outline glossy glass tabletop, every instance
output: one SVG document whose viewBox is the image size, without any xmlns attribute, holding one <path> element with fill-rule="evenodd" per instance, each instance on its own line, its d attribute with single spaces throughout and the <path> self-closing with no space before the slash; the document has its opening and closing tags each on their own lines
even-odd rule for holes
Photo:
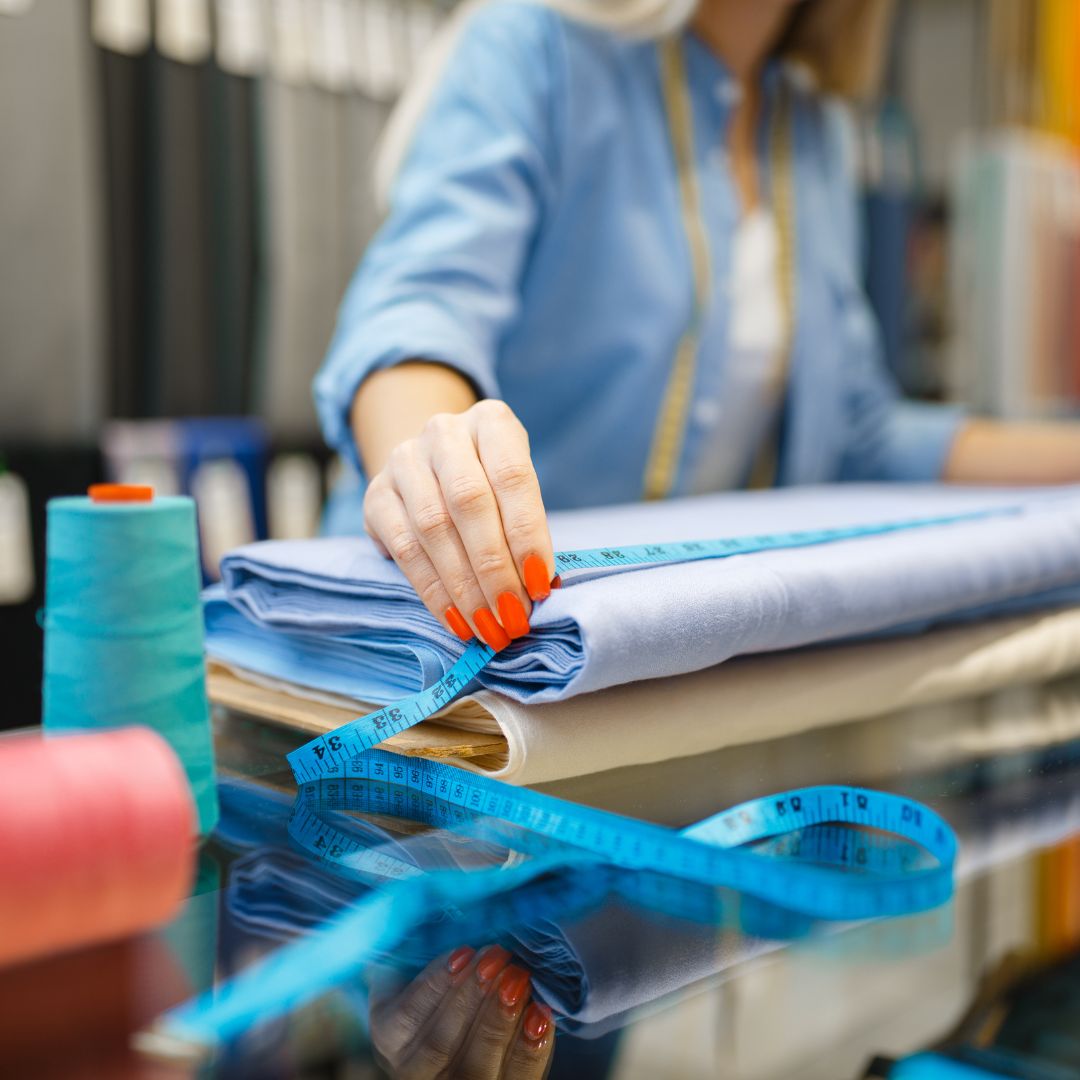
<svg viewBox="0 0 1080 1080">
<path fill-rule="evenodd" d="M 230 712 L 215 715 L 222 822 L 202 847 L 194 893 L 172 925 L 145 939 L 62 957 L 0 976 L 0 1042 L 13 1075 L 341 1077 L 614 1077 L 852 1078 L 889 1075 L 890 1062 L 945 1040 L 991 1043 L 1008 1024 L 988 1036 L 973 1018 L 1021 975 L 1066 960 L 1080 945 L 1080 742 L 1071 735 L 1080 710 L 1080 683 L 1068 680 L 910 718 L 867 721 L 686 759 L 543 786 L 555 795 L 677 828 L 755 796 L 810 783 L 857 783 L 916 797 L 944 814 L 961 839 L 953 901 L 924 914 L 852 924 L 814 924 L 735 896 L 723 900 L 647 887 L 641 876 L 569 872 L 514 891 L 512 901 L 433 911 L 397 946 L 333 990 L 245 1034 L 207 1061 L 151 1042 L 155 1057 L 130 1052 L 134 1032 L 150 1030 L 161 1011 L 223 981 L 405 875 L 520 864 L 530 856 L 504 837 L 465 836 L 452 823 L 417 820 L 372 803 L 366 811 L 295 806 L 296 790 L 283 758 L 299 737 Z M 346 872 L 295 827 L 300 810 L 345 818 L 368 854 Z M 1025 1060 L 1052 1068 L 1080 1048 L 1062 1047 L 1061 1018 L 1047 1008 L 1026 1029 Z"/>
</svg>

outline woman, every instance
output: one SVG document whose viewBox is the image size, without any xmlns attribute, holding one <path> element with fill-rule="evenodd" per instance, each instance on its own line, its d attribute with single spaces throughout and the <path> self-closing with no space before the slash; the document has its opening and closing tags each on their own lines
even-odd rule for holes
<svg viewBox="0 0 1080 1080">
<path fill-rule="evenodd" d="M 328 438 L 369 477 L 362 510 L 367 533 L 398 563 L 434 616 L 465 641 L 477 634 L 495 650 L 528 631 L 531 603 L 548 596 L 554 565 L 540 487 L 553 508 L 662 497 L 763 483 L 793 484 L 857 479 L 1019 483 L 1064 481 L 1080 477 L 1080 436 L 1072 429 L 967 421 L 955 410 L 902 402 L 882 365 L 876 331 L 859 283 L 857 209 L 842 111 L 832 94 L 861 94 L 873 79 L 887 18 L 887 0 L 496 0 L 460 14 L 444 59 L 400 105 L 385 144 L 381 173 L 394 181 L 389 218 L 350 287 L 316 395 Z"/>
</svg>

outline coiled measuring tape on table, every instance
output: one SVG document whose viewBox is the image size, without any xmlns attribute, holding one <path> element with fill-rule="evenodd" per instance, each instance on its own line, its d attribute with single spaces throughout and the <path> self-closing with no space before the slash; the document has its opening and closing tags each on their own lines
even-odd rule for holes
<svg viewBox="0 0 1080 1080">
<path fill-rule="evenodd" d="M 666 565 L 819 545 L 917 529 L 949 525 L 1016 513 L 1016 509 L 1008 508 L 856 526 L 761 534 L 730 538 L 558 552 L 553 558 L 559 575 L 576 571 Z M 287 756 L 297 781 L 303 783 L 327 776 L 346 776 L 345 764 L 357 755 L 426 720 L 463 693 L 483 668 L 498 654 L 486 645 L 478 641 L 470 643 L 452 667 L 428 688 L 315 738 Z"/>
<path fill-rule="evenodd" d="M 530 856 L 550 854 L 559 842 L 437 795 L 431 790 L 421 792 L 387 783 L 387 770 L 375 769 L 373 779 L 326 779 L 301 786 L 288 821 L 289 836 L 313 856 L 337 870 L 369 877 L 396 879 L 421 873 L 418 866 L 388 852 L 382 842 L 373 842 L 370 832 L 353 829 L 355 815 L 401 822 L 417 822 L 438 830 L 458 843 L 482 842 L 493 851 L 502 850 Z M 756 846 L 756 851 L 773 857 L 822 863 L 875 873 L 909 872 L 919 860 L 923 849 L 909 841 L 884 843 L 882 833 L 855 832 L 843 826 L 819 825 L 771 836 Z M 717 819 L 711 818 L 682 830 L 681 834 L 710 842 Z"/>
<path fill-rule="evenodd" d="M 957 842 L 949 825 L 927 806 L 894 795 L 841 786 L 804 788 L 742 804 L 679 832 L 512 786 L 453 766 L 373 749 L 379 742 L 430 717 L 462 693 L 496 653 L 474 642 L 441 679 L 421 692 L 312 740 L 287 756 L 302 793 L 328 797 L 322 785 L 366 781 L 385 786 L 386 811 L 432 813 L 439 805 L 520 828 L 525 834 L 557 845 L 516 865 L 483 870 L 394 875 L 383 890 L 219 988 L 166 1015 L 161 1030 L 166 1036 L 212 1044 L 240 1034 L 253 1024 L 282 1013 L 350 977 L 436 912 L 503 896 L 553 874 L 602 865 L 654 875 L 661 881 L 728 889 L 811 919 L 852 920 L 914 913 L 938 906 L 950 897 Z M 558 572 L 666 564 L 814 545 L 975 520 L 1014 512 L 1011 508 L 872 525 L 560 553 L 554 557 Z M 753 852 L 746 845 L 829 824 L 838 824 L 889 833 L 916 844 L 933 858 L 933 866 L 920 866 L 902 856 L 896 866 L 859 865 L 854 841 L 850 867 L 843 855 L 822 865 L 806 860 Z M 356 855 L 349 837 L 313 815 L 293 821 L 293 836 L 322 859 L 366 873 L 389 867 Z M 444 820 L 455 820 L 453 809 L 442 809 Z"/>
<path fill-rule="evenodd" d="M 518 856 L 547 857 L 566 847 L 551 837 L 448 798 L 430 785 L 424 792 L 386 782 L 396 770 L 375 768 L 375 779 L 326 779 L 301 786 L 287 828 L 292 839 L 334 872 L 350 877 L 394 879 L 418 875 L 421 871 L 373 845 L 370 832 L 355 829 L 353 814 L 421 823 L 439 830 L 449 842 L 473 844 L 493 861 L 511 865 Z M 641 907 L 686 921 L 732 926 L 759 936 L 791 938 L 806 933 L 811 925 L 808 915 L 785 908 L 766 913 L 773 931 L 762 935 L 763 904 L 741 905 L 733 914 L 731 898 L 709 884 L 647 869 L 618 866 L 601 852 L 595 852 L 597 868 L 612 871 L 601 884 L 594 870 L 585 892 L 590 895 L 617 894 Z M 892 839 L 880 831 L 864 832 L 837 825 L 816 825 L 804 828 L 796 824 L 793 831 L 771 836 L 754 847 L 758 856 L 823 865 L 870 875 L 908 874 L 927 862 L 928 852 L 918 844 Z M 680 833 L 724 846 L 723 833 L 732 831 L 713 818 Z M 724 814 L 720 819 L 754 812 L 752 803 Z M 860 791 L 845 789 L 855 795 L 858 808 Z M 801 811 L 802 799 L 795 795 L 796 807 Z"/>
<path fill-rule="evenodd" d="M 915 802 L 889 794 L 839 786 L 810 787 L 747 802 L 708 819 L 680 833 L 647 822 L 576 804 L 539 792 L 519 788 L 445 764 L 372 749 L 347 762 L 348 773 L 360 780 L 382 780 L 389 786 L 388 804 L 421 806 L 427 797 L 496 820 L 628 870 L 650 871 L 711 887 L 726 887 L 820 919 L 849 920 L 910 913 L 936 906 L 950 896 L 957 841 L 951 829 L 935 812 Z M 869 876 L 830 869 L 808 862 L 771 858 L 744 849 L 747 844 L 819 825 L 840 823 L 889 833 L 917 844 L 937 860 L 932 867 Z M 343 862 L 359 847 L 340 834 L 331 839 Z"/>
</svg>

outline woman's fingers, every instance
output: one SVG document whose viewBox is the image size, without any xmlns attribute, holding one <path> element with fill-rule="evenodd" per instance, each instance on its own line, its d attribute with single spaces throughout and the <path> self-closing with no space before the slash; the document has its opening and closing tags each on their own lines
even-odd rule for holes
<svg viewBox="0 0 1080 1080">
<path fill-rule="evenodd" d="M 493 945 L 481 950 L 457 975 L 452 976 L 453 985 L 414 1043 L 401 1068 L 401 1075 L 412 1078 L 446 1075 L 460 1076 L 455 1063 L 488 997 L 492 992 L 500 975 L 509 963 L 510 954 L 499 946 Z"/>
<path fill-rule="evenodd" d="M 555 572 L 552 545 L 539 483 L 532 463 L 527 431 L 505 403 L 492 400 L 480 403 L 469 411 L 479 458 L 490 481 L 498 506 L 504 534 L 520 577 L 530 598 L 538 601 L 548 597 Z"/>
<path fill-rule="evenodd" d="M 464 640 L 471 639 L 471 632 L 455 607 L 437 571 L 415 531 L 400 495 L 385 478 L 385 473 L 372 480 L 365 497 L 365 528 L 375 543 L 388 552 L 411 583 L 422 601 L 433 616 Z"/>
<path fill-rule="evenodd" d="M 457 528 L 445 504 L 443 493 L 424 447 L 415 442 L 400 446 L 392 454 L 388 469 L 393 484 L 401 499 L 415 536 L 419 539 L 456 611 L 470 621 L 469 638 L 477 631 L 492 648 L 501 648 L 510 642 L 507 635 L 493 632 L 481 613 L 487 609 L 488 602 L 474 572 Z"/>
<path fill-rule="evenodd" d="M 478 953 L 464 945 L 450 953 L 437 957 L 403 989 L 396 979 L 372 987 L 371 1031 L 376 1050 L 396 1080 L 430 1080 L 451 1075 L 460 1080 L 543 1080 L 554 1046 L 555 1029 L 549 1008 L 532 1000 L 528 971 L 509 963 L 510 955 L 499 946 L 489 946 Z"/>
<path fill-rule="evenodd" d="M 372 1038 L 378 1051 L 393 1068 L 395 1075 L 424 1028 L 435 1014 L 449 992 L 473 960 L 476 951 L 466 945 L 450 953 L 437 957 L 402 990 L 396 987 L 392 993 L 373 987 L 371 1015 Z"/>
<path fill-rule="evenodd" d="M 531 604 L 506 538 L 498 502 L 490 480 L 481 462 L 469 423 L 458 417 L 432 417 L 423 437 L 429 448 L 431 464 L 440 486 L 445 504 L 466 552 L 473 572 L 486 599 L 489 611 L 494 613 L 511 639 L 528 633 Z M 468 613 L 483 636 L 489 615 Z M 470 410 L 470 416 L 485 406 L 493 403 L 482 402 Z M 530 469 L 527 453 L 523 465 Z"/>
<path fill-rule="evenodd" d="M 501 972 L 492 992 L 485 1001 L 455 1065 L 454 1076 L 463 1080 L 496 1080 L 505 1075 L 504 1066 L 511 1047 L 518 1037 L 522 1018 L 529 1003 L 531 989 L 528 971 L 511 964 Z"/>
<path fill-rule="evenodd" d="M 545 1075 L 554 1049 L 555 1035 L 555 1025 L 549 1008 L 533 1000 L 524 1011 L 514 1039 L 504 1062 L 502 1080 L 541 1080 Z"/>
</svg>

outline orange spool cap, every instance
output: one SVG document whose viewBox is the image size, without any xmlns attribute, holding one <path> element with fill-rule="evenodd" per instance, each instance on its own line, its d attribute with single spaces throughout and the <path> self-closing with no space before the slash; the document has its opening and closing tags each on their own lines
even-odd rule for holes
<svg viewBox="0 0 1080 1080">
<path fill-rule="evenodd" d="M 149 502 L 153 500 L 154 494 L 153 487 L 145 485 L 100 483 L 91 485 L 88 489 L 88 494 L 91 500 L 98 503 Z"/>
</svg>

